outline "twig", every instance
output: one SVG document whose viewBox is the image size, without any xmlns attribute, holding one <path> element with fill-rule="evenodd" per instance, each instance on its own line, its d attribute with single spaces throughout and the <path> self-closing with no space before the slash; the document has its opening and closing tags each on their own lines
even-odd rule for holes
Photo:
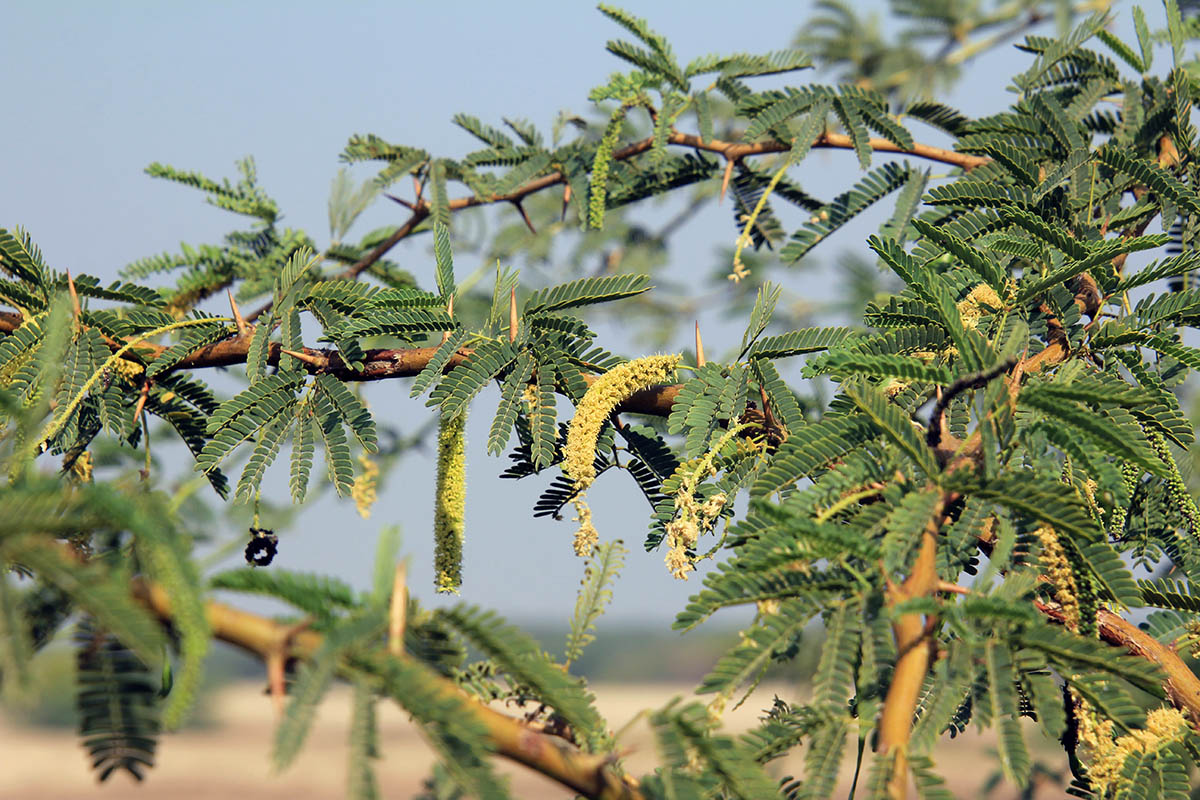
<svg viewBox="0 0 1200 800">
<path fill-rule="evenodd" d="M 1011 357 L 989 369 L 956 379 L 939 397 L 932 412 L 926 436 L 928 446 L 936 449 L 941 441 L 944 413 L 950 402 L 958 395 L 967 390 L 983 388 L 987 383 L 1005 373 L 1017 363 L 1018 359 Z"/>
<path fill-rule="evenodd" d="M 671 131 L 667 138 L 667 144 L 720 154 L 727 159 L 725 184 L 727 185 L 733 162 L 746 157 L 791 151 L 792 144 L 775 141 L 744 143 L 729 142 L 717 139 L 705 140 L 696 135 Z M 883 138 L 870 138 L 867 145 L 874 151 L 899 153 L 960 167 L 967 171 L 988 163 L 990 159 L 918 143 L 907 150 Z M 511 192 L 501 195 L 460 197 L 449 201 L 448 207 L 451 212 L 467 208 L 504 202 L 517 202 L 532 194 L 552 186 L 567 183 L 563 172 L 556 171 L 530 181 Z M 343 273 L 343 277 L 354 278 L 366 270 L 415 229 L 430 213 L 429 206 L 419 200 L 420 186 L 418 182 L 418 200 L 409 219 L 387 239 Z M 816 138 L 812 148 L 854 149 L 849 135 L 826 132 Z M 626 160 L 651 149 L 655 137 L 647 137 L 615 151 L 612 157 L 614 161 Z M 564 211 L 569 198 L 569 186 L 564 192 Z"/>
</svg>

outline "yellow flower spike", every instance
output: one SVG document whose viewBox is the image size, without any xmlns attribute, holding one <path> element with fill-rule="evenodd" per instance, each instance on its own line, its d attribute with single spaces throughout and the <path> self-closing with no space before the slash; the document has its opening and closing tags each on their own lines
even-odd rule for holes
<svg viewBox="0 0 1200 800">
<path fill-rule="evenodd" d="M 575 487 L 581 491 L 586 490 L 595 479 L 594 461 L 596 444 L 603 424 L 620 403 L 638 391 L 663 382 L 669 378 L 681 361 L 681 354 L 649 356 L 633 360 L 617 366 L 595 380 L 579 403 L 569 428 L 562 466 L 564 474 L 574 481 Z"/>
<path fill-rule="evenodd" d="M 437 472 L 434 521 L 435 555 L 435 586 L 438 593 L 458 593 L 462 578 L 461 574 L 465 511 L 465 412 L 449 419 L 442 418 L 439 425 L 437 455 Z"/>
<path fill-rule="evenodd" d="M 986 306 L 992 309 L 999 309 L 1003 307 L 1003 302 L 992 288 L 987 283 L 981 283 L 976 285 L 962 301 L 956 305 L 964 326 L 970 328 L 975 328 Z"/>
<path fill-rule="evenodd" d="M 580 496 L 574 502 L 577 513 L 575 520 L 579 522 L 580 526 L 575 534 L 574 543 L 574 551 L 576 555 L 585 558 L 590 557 L 598 542 L 598 532 L 593 523 L 591 511 L 585 500 Z"/>
<path fill-rule="evenodd" d="M 351 490 L 351 496 L 355 503 L 358 513 L 365 519 L 369 518 L 371 507 L 377 499 L 377 490 L 378 478 L 380 470 L 378 465 L 365 451 L 360 453 L 358 460 L 362 468 L 361 472 L 356 477 Z"/>
<path fill-rule="evenodd" d="M 1077 632 L 1080 618 L 1080 610 L 1075 577 L 1067 556 L 1052 527 L 1042 526 L 1035 532 L 1042 546 L 1040 557 L 1044 567 L 1046 576 L 1055 587 L 1055 598 L 1062 607 L 1066 625 L 1069 630 Z"/>
<path fill-rule="evenodd" d="M 1133 755 L 1149 754 L 1173 743 L 1182 741 L 1189 729 L 1186 718 L 1177 708 L 1161 707 L 1148 712 L 1144 729 L 1132 731 L 1114 741 L 1103 734 L 1111 736 L 1112 722 L 1107 720 L 1103 730 L 1094 733 L 1085 743 L 1093 747 L 1092 760 L 1086 767 L 1088 776 L 1100 797 L 1107 797 L 1129 787 L 1130 779 L 1122 773 L 1126 759 Z"/>
</svg>

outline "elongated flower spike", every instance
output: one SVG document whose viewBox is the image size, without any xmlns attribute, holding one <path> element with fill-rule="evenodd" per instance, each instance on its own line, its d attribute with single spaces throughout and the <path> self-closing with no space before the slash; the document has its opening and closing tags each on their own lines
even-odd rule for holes
<svg viewBox="0 0 1200 800">
<path fill-rule="evenodd" d="M 617 366 L 594 381 L 579 403 L 569 428 L 562 467 L 564 472 L 581 492 L 595 480 L 594 460 L 596 444 L 603 424 L 622 401 L 639 391 L 667 380 L 681 362 L 681 354 L 650 356 L 633 360 Z"/>
<path fill-rule="evenodd" d="M 598 533 L 592 521 L 591 511 L 584 497 L 586 490 L 595 480 L 595 451 L 600 432 L 605 422 L 621 402 L 638 391 L 667 380 L 679 365 L 682 354 L 651 356 L 633 360 L 617 366 L 594 381 L 578 404 L 575 415 L 569 427 L 562 466 L 564 474 L 573 481 L 578 493 L 574 502 L 579 526 L 574 539 L 574 552 L 581 557 L 590 556 L 598 540 Z"/>
<path fill-rule="evenodd" d="M 435 586 L 437 592 L 458 594 L 461 584 L 461 574 L 465 511 L 465 413 L 440 421 L 437 448 L 437 472 L 434 520 L 435 558 Z"/>
</svg>

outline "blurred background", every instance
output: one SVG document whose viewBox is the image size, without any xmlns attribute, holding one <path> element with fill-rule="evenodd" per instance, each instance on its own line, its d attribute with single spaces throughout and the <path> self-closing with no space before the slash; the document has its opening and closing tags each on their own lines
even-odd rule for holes
<svg viewBox="0 0 1200 800">
<path fill-rule="evenodd" d="M 378 165 L 344 165 L 338 157 L 351 134 L 367 133 L 455 158 L 477 146 L 450 118 L 461 111 L 499 128 L 506 117 L 528 120 L 549 138 L 593 134 L 609 113 L 588 100 L 588 91 L 628 65 L 605 52 L 605 42 L 624 33 L 588 4 L 525 0 L 519 3 L 292 3 L 12 2 L 5 6 L 0 68 L 8 80 L 9 113 L 0 133 L 0 227 L 26 227 L 54 267 L 111 281 L 137 259 L 219 240 L 244 221 L 203 202 L 201 194 L 143 173 L 151 161 L 236 181 L 235 161 L 253 156 L 260 184 L 284 212 L 283 226 L 304 230 L 323 247 L 342 234 L 351 242 L 406 219 L 406 211 L 379 195 L 344 235 L 330 219 L 330 191 L 371 181 Z M 748 306 L 764 279 L 783 284 L 779 326 L 850 321 L 885 283 L 861 241 L 892 213 L 887 200 L 795 266 L 779 262 L 778 241 L 746 256 L 752 279 L 729 284 L 738 198 L 718 202 L 712 180 L 662 203 L 642 203 L 609 213 L 605 232 L 581 235 L 559 219 L 561 196 L 553 191 L 526 204 L 536 235 L 510 207 L 457 214 L 453 220 L 456 271 L 488 293 L 497 265 L 521 269 L 522 286 L 533 287 L 608 270 L 651 272 L 658 288 L 615 318 L 592 318 L 606 347 L 624 355 L 691 350 L 693 322 L 699 321 L 711 360 L 736 350 Z M 530 517 L 532 505 L 553 475 L 509 481 L 497 478 L 508 462 L 485 453 L 486 422 L 499 395 L 486 391 L 468 437 L 468 498 L 462 598 L 437 597 L 432 587 L 432 413 L 399 381 L 363 387 L 387 445 L 377 500 L 367 517 L 326 490 L 298 509 L 286 505 L 286 466 L 268 473 L 263 524 L 280 532 L 279 567 L 330 573 L 365 589 L 380 527 L 399 524 L 410 561 L 410 590 L 427 606 L 462 600 L 494 609 L 536 633 L 550 652 L 558 652 L 584 567 L 571 551 L 572 522 Z M 841 4 L 764 0 L 735 14 L 727 4 L 628 0 L 623 5 L 668 38 L 683 62 L 707 53 L 762 52 L 797 45 L 813 54 L 820 70 L 756 80 L 755 87 L 848 79 L 904 99 L 928 93 L 974 117 L 1000 111 L 1012 100 L 1006 81 L 1031 58 L 1012 46 L 1028 34 L 1058 35 L 1073 17 L 1107 4 L 947 2 L 939 20 L 894 13 L 880 0 Z M 751 616 L 731 613 L 681 640 L 669 623 L 701 583 L 704 566 L 686 582 L 672 580 L 658 552 L 643 552 L 649 509 L 628 476 L 609 475 L 588 495 L 603 539 L 622 538 L 630 549 L 613 601 L 578 672 L 654 706 L 695 684 Z M 264 785 L 271 720 L 260 665 L 222 648 L 214 657 L 209 702 L 192 729 L 164 742 L 158 768 L 138 796 L 226 796 L 215 772 L 246 770 L 255 796 L 340 796 L 340 744 L 331 748 L 329 767 L 308 763 Z M 65 797 L 92 781 L 69 734 L 42 731 L 70 721 L 70 655 L 52 650 L 43 656 L 40 695 L 5 712 L 0 743 L 16 768 L 0 771 L 0 796 Z M 184 452 L 163 447 L 156 451 L 160 487 L 191 494 L 188 507 L 211 570 L 241 564 L 249 511 L 212 502 Z M 791 177 L 825 202 L 858 179 L 853 152 L 817 151 Z M 425 753 L 396 756 L 385 736 L 384 786 L 408 797 L 430 763 Z M 433 261 L 429 236 L 405 240 L 387 258 L 426 286 L 432 283 Z M 819 651 L 820 633 L 813 630 L 805 656 L 787 673 L 770 676 L 782 692 L 799 691 Z M 1114 4 L 1114 33 L 1131 36 L 1130 4 Z M 227 395 L 238 390 L 237 370 L 204 376 Z M 100 469 L 131 470 L 131 461 L 116 452 L 101 455 Z M 231 601 L 260 612 L 278 610 L 263 600 L 238 597 Z M 1144 8 L 1152 29 L 1163 26 L 1163 10 L 1155 3 Z M 917 140 L 944 145 L 937 130 L 920 128 Z M 990 767 L 973 770 L 975 790 L 988 779 Z M 184 757 L 199 766 L 171 778 Z M 411 187 L 399 182 L 388 190 L 411 199 Z M 602 704 L 625 702 L 598 689 Z M 224 314 L 223 301 L 203 307 Z M 787 231 L 804 219 L 783 219 Z M 386 777 L 396 765 L 406 778 Z"/>
</svg>

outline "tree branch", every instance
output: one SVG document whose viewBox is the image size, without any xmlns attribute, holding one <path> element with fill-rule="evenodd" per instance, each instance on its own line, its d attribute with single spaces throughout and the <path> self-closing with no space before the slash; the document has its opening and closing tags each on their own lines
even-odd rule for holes
<svg viewBox="0 0 1200 800">
<path fill-rule="evenodd" d="M 897 618 L 892 625 L 898 656 L 879 722 L 877 750 L 882 753 L 895 755 L 892 776 L 888 786 L 889 798 L 902 800 L 906 793 L 908 774 L 906 752 L 921 688 L 931 662 L 936 622 L 935 617 L 925 618 L 919 613 L 906 613 Z M 920 550 L 908 576 L 900 586 L 889 585 L 888 604 L 892 607 L 908 601 L 933 595 L 940 589 L 936 566 L 937 537 L 945 516 L 949 494 L 943 491 L 922 534 Z"/>
<path fill-rule="evenodd" d="M 744 157 L 790 151 L 792 144 L 777 141 L 738 143 L 715 139 L 705 140 L 696 135 L 673 132 L 667 138 L 668 144 L 719 154 L 731 164 Z M 873 151 L 899 153 L 956 166 L 968 171 L 987 163 L 991 159 L 918 143 L 908 150 L 882 138 L 870 138 L 869 145 Z M 563 173 L 557 171 L 532 180 L 509 193 L 484 197 L 476 196 L 456 198 L 447 203 L 451 212 L 467 208 L 506 202 L 518 205 L 522 199 L 541 190 L 567 182 Z M 412 214 L 404 224 L 366 256 L 343 272 L 343 277 L 355 278 L 368 269 L 398 243 L 409 235 L 431 213 L 428 203 L 419 199 L 412 206 Z M 849 135 L 827 132 L 817 137 L 812 146 L 818 148 L 853 149 L 853 143 Z M 614 161 L 626 160 L 651 149 L 655 137 L 647 137 L 615 151 L 612 157 Z"/>
<path fill-rule="evenodd" d="M 1167 679 L 1163 687 L 1170 701 L 1178 708 L 1187 709 L 1190 723 L 1196 731 L 1200 731 L 1200 679 L 1171 647 L 1163 644 L 1133 624 L 1107 609 L 1100 609 L 1097 615 L 1099 637 L 1108 643 L 1123 648 L 1130 654 L 1152 661 L 1162 668 Z M 1053 620 L 1065 623 L 1066 615 L 1058 605 L 1036 602 L 1037 609 Z"/>
<path fill-rule="evenodd" d="M 576 749 L 563 739 L 531 729 L 520 722 L 481 704 L 461 691 L 453 682 L 437 676 L 438 693 L 458 700 L 487 732 L 489 741 L 498 754 L 529 767 L 582 795 L 603 800 L 640 800 L 642 796 L 635 783 L 610 769 L 615 756 L 607 754 L 587 754 Z M 287 642 L 289 658 L 309 658 L 321 645 L 323 638 L 320 633 L 305 629 L 297 630 L 269 619 L 216 602 L 208 602 L 206 614 L 214 637 L 238 647 L 263 660 L 278 650 L 280 642 Z M 170 597 L 162 586 L 142 581 L 134 584 L 134 595 L 166 624 L 172 621 Z"/>
</svg>

